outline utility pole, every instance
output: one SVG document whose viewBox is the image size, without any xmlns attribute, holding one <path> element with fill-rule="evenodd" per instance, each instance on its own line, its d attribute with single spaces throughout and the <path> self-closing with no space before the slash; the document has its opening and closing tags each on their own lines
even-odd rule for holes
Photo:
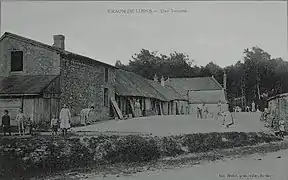
<svg viewBox="0 0 288 180">
<path fill-rule="evenodd" d="M 241 100 L 242 104 L 242 108 L 244 108 L 244 94 L 243 83 L 243 79 L 241 82 L 241 93 L 242 95 Z"/>
</svg>

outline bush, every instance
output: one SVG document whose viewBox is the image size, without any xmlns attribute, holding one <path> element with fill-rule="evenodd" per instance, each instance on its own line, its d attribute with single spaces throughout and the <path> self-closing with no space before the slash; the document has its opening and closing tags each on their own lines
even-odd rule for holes
<svg viewBox="0 0 288 180">
<path fill-rule="evenodd" d="M 160 152 L 156 142 L 153 138 L 145 138 L 140 136 L 130 135 L 123 138 L 120 138 L 113 142 L 115 143 L 109 147 L 111 147 L 108 151 L 104 158 L 113 163 L 120 162 L 147 162 L 153 160 L 157 160 L 160 156 Z"/>
<path fill-rule="evenodd" d="M 271 134 L 257 133 L 230 132 L 220 133 L 202 133 L 163 137 L 143 137 L 139 135 L 117 136 L 118 135 L 109 136 L 105 135 L 81 138 L 76 136 L 67 138 L 59 137 L 40 137 L 38 136 L 26 138 L 10 138 L 4 137 L 0 139 L 0 175 L 19 175 L 34 170 L 46 170 L 51 171 L 69 168 L 74 168 L 83 166 L 87 166 L 91 164 L 112 163 L 123 163 L 144 162 L 153 161 L 163 157 L 180 155 L 186 153 L 191 153 L 206 152 L 211 150 L 237 147 L 250 145 L 254 145 L 259 143 L 276 141 L 281 140 Z"/>
</svg>

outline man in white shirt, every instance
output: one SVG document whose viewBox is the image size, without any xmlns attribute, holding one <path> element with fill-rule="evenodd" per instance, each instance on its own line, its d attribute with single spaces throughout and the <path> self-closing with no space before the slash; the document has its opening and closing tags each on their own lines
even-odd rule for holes
<svg viewBox="0 0 288 180">
<path fill-rule="evenodd" d="M 94 110 L 94 106 L 89 107 L 91 108 L 86 108 L 81 110 L 80 115 L 81 126 L 82 125 L 84 125 L 85 126 L 88 122 L 89 124 L 88 120 L 90 113 L 90 112 Z"/>
<path fill-rule="evenodd" d="M 216 120 L 218 120 L 219 116 L 223 117 L 223 112 L 222 103 L 220 100 L 217 105 L 217 109 L 216 114 L 217 112 L 216 116 Z"/>
<path fill-rule="evenodd" d="M 203 119 L 202 118 L 202 106 L 200 103 L 197 107 L 197 118 Z"/>
</svg>

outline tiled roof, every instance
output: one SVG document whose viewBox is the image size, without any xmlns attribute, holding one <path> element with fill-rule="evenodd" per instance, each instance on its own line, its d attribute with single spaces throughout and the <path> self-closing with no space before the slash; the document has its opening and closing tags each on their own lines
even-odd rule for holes
<svg viewBox="0 0 288 180">
<path fill-rule="evenodd" d="M 14 38 L 15 39 L 19 40 L 23 42 L 29 43 L 34 45 L 39 46 L 53 50 L 58 52 L 61 56 L 71 60 L 76 59 L 80 60 L 84 63 L 100 63 L 107 66 L 114 68 L 118 68 L 116 67 L 111 65 L 94 59 L 88 57 L 75 53 L 70 52 L 44 43 L 34 40 L 21 36 L 9 32 L 5 32 L 0 39 L 0 41 L 6 37 Z"/>
<path fill-rule="evenodd" d="M 186 98 L 182 96 L 174 89 L 169 85 L 165 85 L 164 87 L 158 82 L 156 82 L 152 80 L 148 80 L 149 83 L 159 92 L 167 99 L 170 100 L 187 100 Z"/>
<path fill-rule="evenodd" d="M 224 103 L 227 103 L 227 99 L 226 101 L 224 90 L 201 90 L 197 91 L 189 91 L 189 102 L 192 103 L 196 103 L 196 104 L 205 102 L 205 103 L 209 104 L 210 103 L 215 104 L 219 102 L 220 100 Z"/>
<path fill-rule="evenodd" d="M 116 93 L 122 96 L 130 96 L 147 97 L 161 100 L 162 101 L 168 101 L 165 97 L 154 88 L 148 81 L 148 79 L 134 73 L 118 69 L 116 72 L 116 86 L 115 84 Z"/>
<path fill-rule="evenodd" d="M 6 77 L 0 81 L 0 94 L 27 94 L 40 94 L 50 83 L 50 82 L 54 80 L 57 76 L 51 75 L 15 75 L 7 77 Z"/>
<path fill-rule="evenodd" d="M 187 96 L 187 91 L 190 90 L 220 90 L 224 89 L 222 87 L 216 79 L 212 77 L 197 77 L 195 78 L 171 78 L 168 83 L 179 93 L 183 96 Z"/>
</svg>

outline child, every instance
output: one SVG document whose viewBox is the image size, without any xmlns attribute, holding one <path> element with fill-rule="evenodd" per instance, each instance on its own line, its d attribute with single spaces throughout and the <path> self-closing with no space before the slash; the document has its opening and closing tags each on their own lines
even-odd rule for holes
<svg viewBox="0 0 288 180">
<path fill-rule="evenodd" d="M 30 135 L 33 135 L 33 130 L 32 121 L 30 117 L 28 117 L 26 125 L 28 129 Z"/>
<path fill-rule="evenodd" d="M 53 135 L 55 135 L 53 134 L 57 135 L 58 127 L 59 122 L 56 116 L 54 116 L 54 117 L 51 121 L 52 136 Z"/>
<path fill-rule="evenodd" d="M 203 119 L 202 118 L 202 109 L 201 105 L 198 105 L 197 108 L 197 118 Z"/>
<path fill-rule="evenodd" d="M 11 136 L 10 121 L 10 116 L 7 114 L 9 113 L 8 110 L 5 110 L 4 112 L 4 116 L 2 118 L 2 123 L 4 134 L 5 137 L 6 133 L 6 132 L 10 134 L 8 135 Z"/>
</svg>

